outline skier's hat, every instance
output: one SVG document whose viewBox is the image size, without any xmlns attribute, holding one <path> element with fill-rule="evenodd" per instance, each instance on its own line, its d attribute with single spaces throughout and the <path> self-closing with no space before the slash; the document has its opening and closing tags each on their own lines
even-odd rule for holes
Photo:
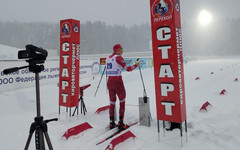
<svg viewBox="0 0 240 150">
<path fill-rule="evenodd" d="M 124 48 L 119 44 L 115 44 L 113 47 L 113 51 L 116 52 L 119 50 L 122 50 Z"/>
</svg>

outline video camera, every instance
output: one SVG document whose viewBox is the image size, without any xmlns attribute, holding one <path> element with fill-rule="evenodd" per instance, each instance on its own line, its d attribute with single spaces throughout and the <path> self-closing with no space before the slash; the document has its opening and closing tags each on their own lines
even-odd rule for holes
<svg viewBox="0 0 240 150">
<path fill-rule="evenodd" d="M 20 50 L 18 53 L 18 59 L 25 59 L 29 58 L 29 60 L 26 60 L 27 62 L 34 63 L 38 64 L 43 63 L 45 62 L 46 58 L 48 55 L 48 54 L 47 50 L 44 49 L 40 47 L 37 47 L 33 45 L 30 44 L 25 46 L 26 48 L 26 50 Z"/>
<path fill-rule="evenodd" d="M 24 60 L 30 64 L 28 66 L 18 67 L 8 68 L 10 69 L 6 69 L 2 72 L 5 74 L 8 74 L 19 70 L 20 69 L 26 68 L 28 67 L 30 72 L 38 73 L 44 70 L 44 68 L 43 64 L 45 61 L 48 54 L 47 50 L 43 49 L 44 48 L 37 47 L 33 45 L 30 44 L 25 46 L 26 48 L 26 50 L 20 50 L 18 53 L 18 59 L 27 59 L 29 60 Z"/>
</svg>

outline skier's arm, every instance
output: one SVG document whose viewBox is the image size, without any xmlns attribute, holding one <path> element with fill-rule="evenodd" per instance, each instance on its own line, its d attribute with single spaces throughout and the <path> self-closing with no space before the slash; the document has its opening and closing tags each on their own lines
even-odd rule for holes
<svg viewBox="0 0 240 150">
<path fill-rule="evenodd" d="M 119 57 L 116 57 L 116 62 L 122 66 L 122 69 L 123 67 L 126 71 L 130 72 L 129 71 L 135 70 L 133 69 L 137 68 L 137 64 L 135 64 L 132 66 L 128 66 L 124 60 L 121 56 L 117 56 Z"/>
</svg>

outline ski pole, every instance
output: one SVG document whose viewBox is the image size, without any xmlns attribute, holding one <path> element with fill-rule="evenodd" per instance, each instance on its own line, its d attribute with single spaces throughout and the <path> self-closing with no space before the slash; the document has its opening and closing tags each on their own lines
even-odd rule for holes
<svg viewBox="0 0 240 150">
<path fill-rule="evenodd" d="M 140 65 L 140 63 L 138 67 L 139 67 L 140 77 L 141 75 L 141 80 L 143 85 L 144 93 L 144 98 L 147 97 L 145 86 L 143 79 L 141 70 Z M 139 59 L 138 57 L 137 62 Z"/>
<path fill-rule="evenodd" d="M 142 82 L 144 91 L 144 93 L 143 97 L 144 103 L 147 103 L 147 98 L 148 100 L 147 95 L 144 83 L 141 70 L 140 65 L 139 63 L 139 70 Z M 150 116 L 152 121 L 152 116 L 150 111 Z M 138 57 L 137 62 L 139 59 Z"/>
<path fill-rule="evenodd" d="M 106 66 L 105 66 L 102 74 L 98 85 L 95 93 L 94 96 L 95 98 L 96 95 L 100 84 L 103 76 L 106 69 Z"/>
</svg>

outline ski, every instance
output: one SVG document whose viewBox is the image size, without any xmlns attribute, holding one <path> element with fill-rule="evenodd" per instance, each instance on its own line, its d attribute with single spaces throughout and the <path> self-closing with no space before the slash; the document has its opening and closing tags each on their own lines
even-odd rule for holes
<svg viewBox="0 0 240 150">
<path fill-rule="evenodd" d="M 113 127 L 115 128 L 110 129 L 109 126 L 106 126 L 104 131 L 103 131 L 99 134 L 95 136 L 98 137 L 105 134 L 109 132 L 116 132 L 117 130 L 117 126 Z"/>
<path fill-rule="evenodd" d="M 136 125 L 138 122 L 134 123 L 130 125 L 129 125 L 124 129 L 118 130 L 112 134 L 107 137 L 96 144 L 97 145 L 101 144 L 110 139 L 119 134 L 123 131 L 127 129 L 132 126 Z"/>
</svg>

